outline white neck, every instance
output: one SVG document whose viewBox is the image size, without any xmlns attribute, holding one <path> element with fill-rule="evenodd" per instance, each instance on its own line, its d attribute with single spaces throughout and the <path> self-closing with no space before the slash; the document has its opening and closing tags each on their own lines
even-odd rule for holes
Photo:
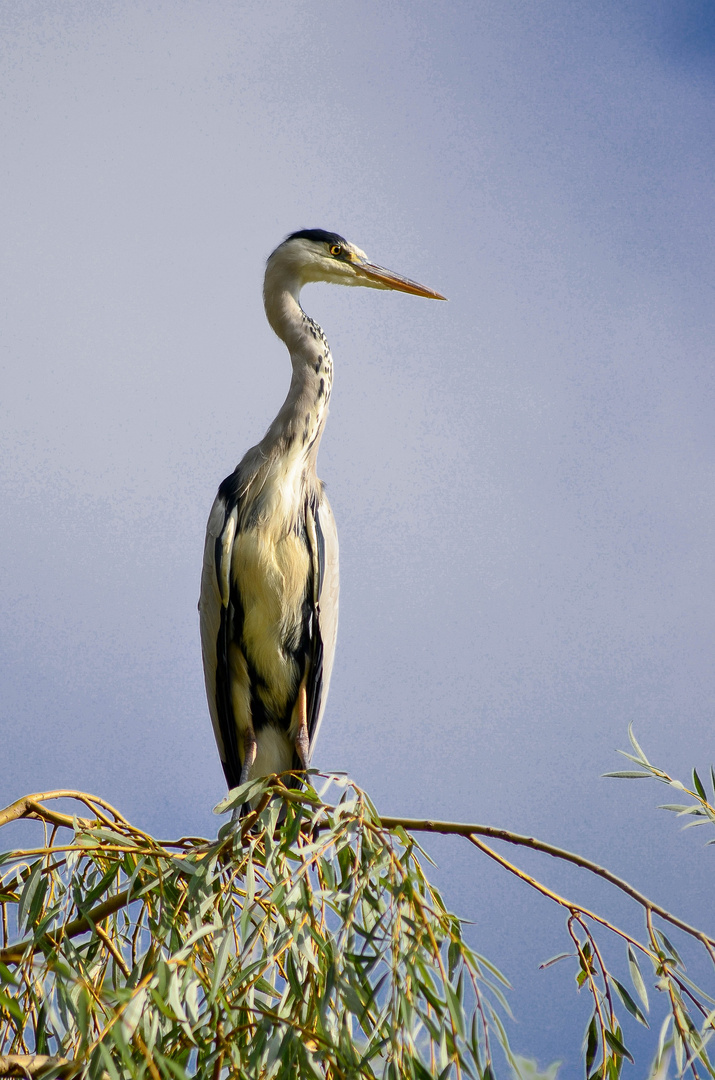
<svg viewBox="0 0 715 1080">
<path fill-rule="evenodd" d="M 273 446 L 280 439 L 287 455 L 302 462 L 308 462 L 314 469 L 319 444 L 327 415 L 332 383 L 332 359 L 329 346 L 321 328 L 305 314 L 298 300 L 303 282 L 295 272 L 268 262 L 264 284 L 264 302 L 267 319 L 273 330 L 288 348 L 293 370 L 290 388 L 286 400 L 263 440 Z"/>
</svg>

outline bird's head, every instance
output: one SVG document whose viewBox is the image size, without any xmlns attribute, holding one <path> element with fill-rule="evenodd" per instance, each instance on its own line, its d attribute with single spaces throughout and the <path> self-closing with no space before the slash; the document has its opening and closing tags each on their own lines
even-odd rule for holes
<svg viewBox="0 0 715 1080">
<path fill-rule="evenodd" d="M 287 237 L 272 253 L 267 262 L 266 279 L 276 277 L 293 283 L 297 291 L 306 283 L 322 281 L 335 284 L 401 291 L 433 299 L 446 300 L 444 296 L 411 280 L 370 262 L 365 253 L 338 234 L 319 229 L 310 229 L 296 232 Z"/>
</svg>

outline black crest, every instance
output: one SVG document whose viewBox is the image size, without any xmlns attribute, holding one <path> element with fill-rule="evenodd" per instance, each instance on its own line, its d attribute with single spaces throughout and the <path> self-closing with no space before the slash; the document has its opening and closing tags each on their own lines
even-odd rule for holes
<svg viewBox="0 0 715 1080">
<path fill-rule="evenodd" d="M 346 245 L 347 241 L 339 234 L 319 229 L 305 229 L 293 233 L 286 237 L 286 241 L 294 239 L 305 239 L 316 242 L 323 242 L 332 245 Z"/>
</svg>

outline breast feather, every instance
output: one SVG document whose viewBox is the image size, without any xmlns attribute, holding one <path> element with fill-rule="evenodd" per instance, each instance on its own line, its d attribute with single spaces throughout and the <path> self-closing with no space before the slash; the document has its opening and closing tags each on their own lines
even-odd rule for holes
<svg viewBox="0 0 715 1080">
<path fill-rule="evenodd" d="M 279 535 L 275 529 L 260 524 L 239 534 L 234 544 L 232 567 L 232 576 L 240 595 L 243 609 L 243 643 L 248 658 L 264 685 L 258 687 L 264 705 L 279 718 L 283 716 L 297 689 L 301 673 L 290 651 L 298 646 L 301 637 L 305 595 L 310 573 L 310 558 L 302 536 L 291 533 Z"/>
</svg>

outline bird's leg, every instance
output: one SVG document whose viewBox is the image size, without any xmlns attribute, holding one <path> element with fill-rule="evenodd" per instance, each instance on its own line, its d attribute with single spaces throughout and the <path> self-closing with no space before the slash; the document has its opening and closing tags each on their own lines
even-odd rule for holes
<svg viewBox="0 0 715 1080">
<path fill-rule="evenodd" d="M 257 752 L 257 743 L 253 727 L 249 726 L 243 735 L 244 749 L 243 760 L 239 782 L 239 787 L 250 779 L 250 771 L 255 761 Z M 231 825 L 235 830 L 238 826 L 242 818 L 251 811 L 251 802 L 247 802 L 235 807 L 232 814 Z"/>
<path fill-rule="evenodd" d="M 253 727 L 249 726 L 244 733 L 244 752 L 240 780 L 240 785 L 242 785 L 250 779 L 250 771 L 255 761 L 257 752 L 257 743 L 255 733 Z"/>
<path fill-rule="evenodd" d="M 292 724 L 293 730 L 297 729 L 294 741 L 295 748 L 302 768 L 307 770 L 309 763 L 310 749 L 307 720 L 307 698 L 306 685 L 307 671 L 300 684 L 297 699 L 293 711 Z"/>
</svg>

